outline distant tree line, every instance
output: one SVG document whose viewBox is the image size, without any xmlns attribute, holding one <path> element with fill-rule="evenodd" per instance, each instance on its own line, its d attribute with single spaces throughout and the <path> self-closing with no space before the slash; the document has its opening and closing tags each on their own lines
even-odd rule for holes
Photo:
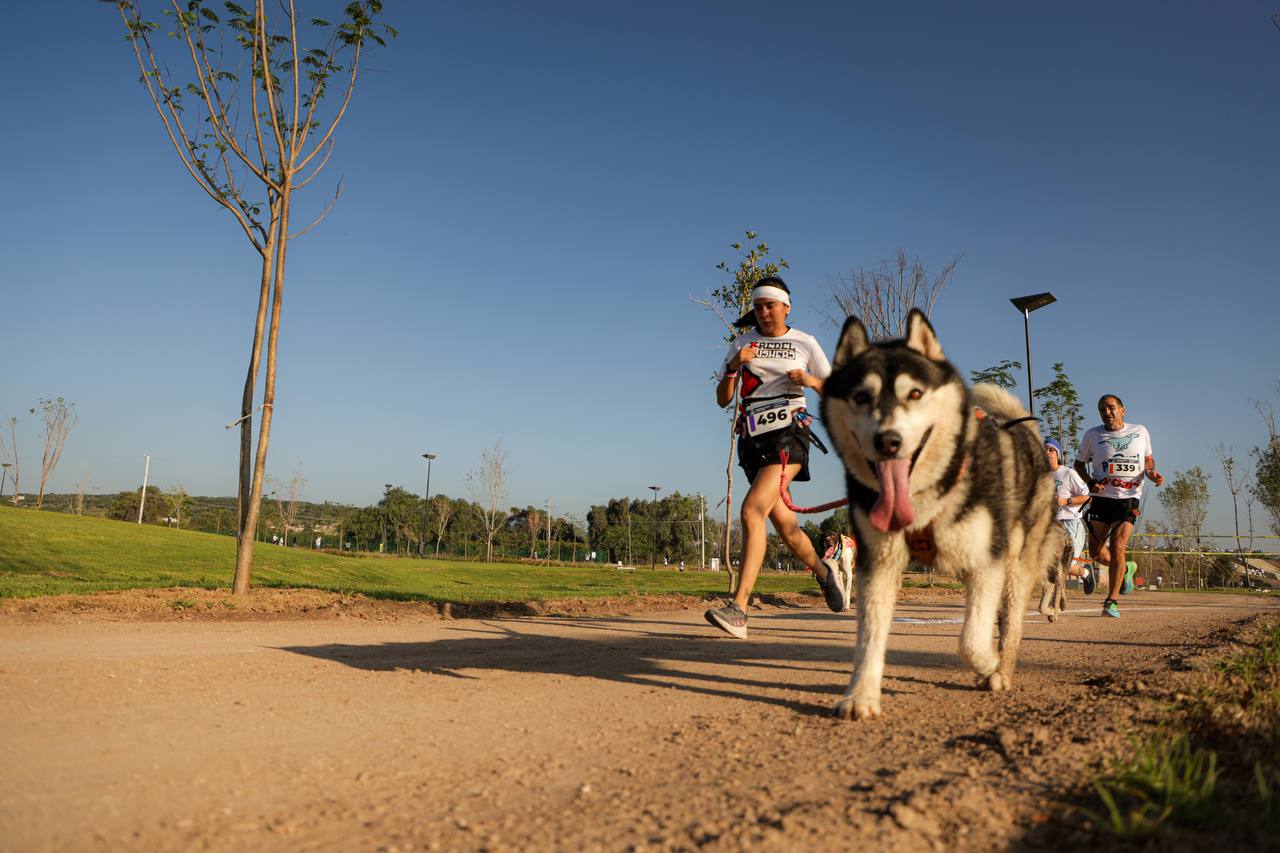
<svg viewBox="0 0 1280 853">
<path fill-rule="evenodd" d="M 707 560 L 718 559 L 723 568 L 724 525 L 711 516 L 717 507 L 704 505 L 700 496 L 675 493 L 656 501 L 617 497 L 589 508 L 585 519 L 553 513 L 548 526 L 546 507 L 509 507 L 501 512 L 494 538 L 494 559 L 534 559 L 565 563 L 595 562 L 641 566 L 660 565 L 700 568 L 703 551 L 700 539 L 705 528 Z M 318 538 L 322 549 L 484 560 L 486 551 L 486 530 L 480 504 L 467 499 L 434 494 L 428 501 L 400 486 L 391 486 L 376 503 L 364 507 L 267 497 L 256 534 L 257 541 L 283 543 L 291 547 L 314 547 Z M 142 523 L 233 536 L 236 528 L 236 497 L 189 496 L 183 486 L 148 487 L 144 504 L 141 488 L 110 494 L 47 495 L 45 508 L 136 523 L 142 502 Z M 838 511 L 824 519 L 804 521 L 804 529 L 819 549 L 827 532 L 849 533 L 848 514 Z M 765 568 L 803 571 L 776 535 L 769 535 Z M 741 533 L 735 519 L 731 534 L 736 563 Z"/>
<path fill-rule="evenodd" d="M 726 540 L 734 563 L 741 545 L 740 528 L 735 518 L 727 537 L 724 522 L 712 516 L 716 507 L 703 505 L 701 497 L 677 492 L 657 500 L 638 500 L 627 497 L 610 499 L 607 503 L 591 506 L 587 514 L 587 541 L 599 560 L 628 565 L 659 565 L 678 566 L 682 560 L 689 567 L 700 567 L 703 554 L 701 538 L 705 529 L 707 561 L 716 560 L 725 568 L 724 549 Z M 849 533 L 848 513 L 838 511 L 821 521 L 807 520 L 802 526 L 820 552 L 822 540 L 828 532 Z M 765 560 L 766 569 L 804 570 L 777 535 L 768 535 Z"/>
</svg>

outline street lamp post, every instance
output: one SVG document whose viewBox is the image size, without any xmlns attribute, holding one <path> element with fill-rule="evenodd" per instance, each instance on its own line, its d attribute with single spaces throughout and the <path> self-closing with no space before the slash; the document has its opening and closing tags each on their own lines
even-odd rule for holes
<svg viewBox="0 0 1280 853">
<path fill-rule="evenodd" d="M 425 546 L 428 528 L 428 507 L 430 491 L 431 466 L 436 454 L 427 452 L 421 455 L 428 461 L 428 467 L 426 483 L 426 490 L 424 498 L 423 523 L 423 535 L 420 550 L 420 556 L 425 557 Z"/>
<path fill-rule="evenodd" d="M 657 525 L 658 503 L 657 504 L 658 493 L 661 487 L 658 485 L 652 485 L 648 487 L 654 493 L 653 504 L 653 522 L 651 530 L 651 570 L 656 570 L 656 539 Z"/>
<path fill-rule="evenodd" d="M 1024 328 L 1026 347 L 1027 392 L 1029 414 L 1034 415 L 1032 371 L 1029 329 L 1029 314 L 1033 311 L 1056 302 L 1056 298 L 1051 292 L 1046 292 L 1009 299 L 1015 308 L 1024 315 Z"/>
</svg>

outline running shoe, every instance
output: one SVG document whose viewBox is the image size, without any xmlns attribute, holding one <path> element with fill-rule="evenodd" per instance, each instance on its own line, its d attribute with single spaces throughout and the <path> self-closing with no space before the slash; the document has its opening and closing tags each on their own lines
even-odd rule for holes
<svg viewBox="0 0 1280 853">
<path fill-rule="evenodd" d="M 1108 617 L 1119 618 L 1120 614 L 1117 602 L 1113 599 L 1105 599 L 1102 610 L 1102 615 Z"/>
<path fill-rule="evenodd" d="M 1096 576 L 1091 566 L 1085 566 L 1084 573 L 1082 580 L 1082 587 L 1083 591 L 1086 595 L 1090 595 L 1096 590 Z"/>
<path fill-rule="evenodd" d="M 707 610 L 704 615 L 707 621 L 712 625 L 739 639 L 746 639 L 748 635 L 746 613 L 732 601 L 727 601 L 723 607 Z"/>
<path fill-rule="evenodd" d="M 1134 588 L 1133 578 L 1137 567 L 1135 562 L 1130 561 L 1126 561 L 1126 570 L 1120 591 L 1121 595 L 1126 595 L 1132 592 Z"/>
<path fill-rule="evenodd" d="M 839 613 L 847 611 L 850 605 L 850 593 L 848 583 L 842 575 L 838 559 L 825 559 L 821 561 L 827 569 L 827 576 L 825 580 L 819 578 L 818 582 L 828 606 L 832 612 Z"/>
</svg>

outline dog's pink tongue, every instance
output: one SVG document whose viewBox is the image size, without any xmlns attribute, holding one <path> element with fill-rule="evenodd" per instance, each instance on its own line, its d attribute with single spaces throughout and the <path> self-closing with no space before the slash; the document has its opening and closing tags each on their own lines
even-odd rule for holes
<svg viewBox="0 0 1280 853">
<path fill-rule="evenodd" d="M 902 530 L 914 521 L 914 510 L 911 500 L 908 478 L 910 466 L 910 459 L 893 459 L 877 462 L 877 471 L 880 483 L 880 495 L 868 516 L 874 528 L 882 532 Z"/>
</svg>

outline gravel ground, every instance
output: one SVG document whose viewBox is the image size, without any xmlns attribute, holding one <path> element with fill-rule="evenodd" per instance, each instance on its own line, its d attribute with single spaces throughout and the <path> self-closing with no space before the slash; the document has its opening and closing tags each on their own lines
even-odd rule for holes
<svg viewBox="0 0 1280 853">
<path fill-rule="evenodd" d="M 712 631 L 692 600 L 572 602 L 492 609 L 493 618 L 444 618 L 433 608 L 299 591 L 262 591 L 231 609 L 224 593 L 177 590 L 3 602 L 0 615 L 0 850 L 296 850 L 797 849 L 970 850 L 1087 844 L 1088 822 L 1078 811 L 1082 781 L 1137 730 L 1154 722 L 1204 658 L 1275 601 L 1251 597 L 1143 592 L 1124 600 L 1121 620 L 1100 618 L 1100 598 L 1076 596 L 1057 625 L 1029 616 L 1015 690 L 999 696 L 977 691 L 956 653 L 962 610 L 958 593 L 917 591 L 903 595 L 890 641 L 883 719 L 864 723 L 834 721 L 827 713 L 848 682 L 854 618 L 827 613 L 813 598 L 776 599 L 751 613 L 751 639 L 739 642 Z"/>
</svg>

